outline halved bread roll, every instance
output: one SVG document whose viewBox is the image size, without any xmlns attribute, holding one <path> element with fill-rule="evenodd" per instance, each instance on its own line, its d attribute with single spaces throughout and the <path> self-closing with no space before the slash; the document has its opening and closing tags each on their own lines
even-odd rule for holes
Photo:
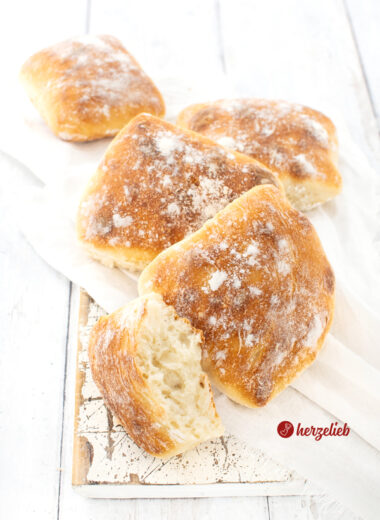
<svg viewBox="0 0 380 520">
<path fill-rule="evenodd" d="M 181 129 L 163 120 L 143 113 L 134 119 L 118 134 L 110 145 L 95 175 L 91 180 L 79 206 L 77 221 L 77 230 L 79 239 L 91 256 L 110 266 L 116 266 L 130 270 L 141 270 L 160 252 L 202 226 L 204 222 L 241 194 L 258 184 L 270 183 L 281 186 L 276 175 L 254 159 L 228 150 L 202 136 L 191 131 Z"/>
<path fill-rule="evenodd" d="M 202 366 L 216 386 L 234 400 L 249 407 L 263 406 L 284 388 L 314 360 L 323 343 L 332 321 L 334 306 L 334 275 L 313 226 L 305 216 L 291 206 L 283 194 L 274 185 L 256 186 L 227 206 L 195 233 L 161 253 L 142 273 L 139 280 L 139 294 L 154 292 L 161 294 L 166 303 L 175 307 L 177 313 L 203 332 L 205 341 L 202 353 Z"/>
<path fill-rule="evenodd" d="M 212 139 L 224 146 L 255 158 L 270 168 L 278 172 L 289 200 L 298 210 L 308 210 L 335 197 L 341 190 L 342 180 L 337 167 L 338 145 L 335 127 L 331 120 L 320 112 L 302 105 L 283 101 L 274 101 L 262 99 L 231 99 L 189 106 L 178 115 L 177 125 L 192 130 Z"/>
<path fill-rule="evenodd" d="M 201 368 L 201 348 L 203 344 L 203 334 L 191 326 L 188 320 L 178 317 L 172 307 L 165 305 L 158 294 L 150 294 L 133 301 L 112 314 L 101 318 L 90 333 L 89 356 L 93 377 L 107 405 L 136 443 L 150 454 L 165 458 L 188 450 L 201 442 L 222 435 L 224 430 L 216 411 L 208 378 Z"/>
<path fill-rule="evenodd" d="M 70 141 L 87 141 L 115 135 L 123 128 L 128 121 L 141 112 L 147 112 L 160 116 L 164 116 L 165 108 L 161 94 L 150 78 L 145 73 L 132 55 L 128 53 L 119 40 L 112 36 L 103 35 L 97 36 L 85 35 L 58 43 L 36 53 L 27 60 L 21 69 L 20 78 L 31 100 L 54 133 L 62 139 Z"/>
</svg>

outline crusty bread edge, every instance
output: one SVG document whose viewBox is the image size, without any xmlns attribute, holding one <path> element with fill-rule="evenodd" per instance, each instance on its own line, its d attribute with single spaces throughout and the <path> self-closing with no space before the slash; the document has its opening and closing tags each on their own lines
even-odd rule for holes
<svg viewBox="0 0 380 520">
<path fill-rule="evenodd" d="M 160 452 L 150 450 L 148 445 L 141 443 L 141 437 L 134 435 L 129 426 L 134 419 L 129 417 L 122 417 L 108 401 L 102 390 L 102 383 L 98 379 L 98 372 L 95 368 L 95 360 L 96 354 L 95 350 L 96 336 L 97 332 L 105 321 L 108 322 L 110 318 L 117 313 L 126 311 L 124 306 L 110 315 L 101 317 L 91 331 L 88 350 L 90 366 L 94 381 L 102 395 L 106 405 L 118 419 L 120 423 L 135 442 L 150 454 L 158 458 L 167 459 L 173 456 L 183 453 L 208 440 L 221 436 L 224 432 L 224 428 L 221 422 L 218 429 L 215 430 L 212 435 L 192 442 L 182 443 L 176 443 L 168 434 L 164 441 L 169 442 L 172 447 Z M 136 310 L 136 315 L 132 321 L 132 328 L 129 328 L 129 342 L 126 334 L 123 339 L 123 346 L 133 358 L 133 351 L 136 347 L 136 338 L 140 327 L 146 313 L 147 299 L 150 297 L 161 297 L 157 294 L 153 293 L 152 295 L 145 295 L 126 304 L 130 307 L 131 314 Z M 139 382 L 133 390 L 141 397 L 144 402 L 142 407 L 142 402 L 138 401 L 138 405 L 141 411 L 148 420 L 152 422 L 159 406 L 159 402 L 155 407 L 138 392 L 138 385 L 148 387 L 143 377 L 137 364 L 133 361 L 136 373 L 139 375 Z M 212 406 L 215 413 L 215 417 L 220 419 L 215 406 L 214 398 L 209 379 L 205 372 L 205 377 L 207 382 Z M 203 333 L 193 327 L 188 319 L 184 318 L 179 318 L 186 322 L 191 328 L 195 332 L 203 337 Z M 142 304 L 143 308 L 139 309 Z"/>
</svg>

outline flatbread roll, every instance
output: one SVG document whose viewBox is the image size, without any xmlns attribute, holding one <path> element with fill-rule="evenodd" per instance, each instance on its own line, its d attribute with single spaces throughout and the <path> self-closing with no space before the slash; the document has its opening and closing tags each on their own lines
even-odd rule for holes
<svg viewBox="0 0 380 520">
<path fill-rule="evenodd" d="M 116 266 L 130 270 L 141 270 L 160 252 L 202 226 L 204 222 L 237 197 L 257 184 L 272 183 L 280 186 L 277 176 L 255 160 L 243 155 L 229 151 L 206 138 L 188 130 L 184 130 L 151 115 L 142 114 L 130 122 L 111 143 L 95 175 L 90 182 L 80 204 L 77 222 L 78 237 L 91 256 L 110 266 Z"/>
<path fill-rule="evenodd" d="M 61 42 L 36 53 L 27 60 L 21 69 L 20 78 L 31 100 L 54 133 L 62 139 L 70 141 L 87 141 L 115 135 L 135 116 L 143 111 L 162 117 L 165 111 L 164 101 L 159 91 L 134 58 L 123 46 L 119 40 L 112 36 L 103 35 L 97 36 L 85 35 Z"/>
<path fill-rule="evenodd" d="M 337 165 L 338 159 L 338 145 L 335 127 L 330 119 L 318 111 L 299 104 L 261 99 L 233 99 L 193 105 L 183 110 L 178 117 L 177 125 L 198 132 L 229 148 L 250 156 L 258 160 L 273 170 L 278 172 L 289 200 L 299 210 L 308 210 L 335 197 L 341 191 L 342 181 Z"/>
<path fill-rule="evenodd" d="M 282 390 L 314 360 L 324 341 L 332 321 L 334 305 L 334 275 L 313 226 L 305 216 L 291 206 L 283 194 L 273 185 L 255 187 L 227 206 L 195 233 L 160 254 L 143 272 L 139 280 L 139 294 L 158 292 L 167 304 L 173 305 L 178 315 L 188 319 L 192 325 L 203 332 L 205 339 L 201 364 L 213 383 L 235 401 L 249 407 L 263 406 Z"/>
</svg>

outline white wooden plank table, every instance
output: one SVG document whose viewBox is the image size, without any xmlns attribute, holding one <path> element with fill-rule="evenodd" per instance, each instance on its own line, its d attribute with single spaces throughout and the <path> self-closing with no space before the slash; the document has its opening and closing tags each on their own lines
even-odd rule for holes
<svg viewBox="0 0 380 520">
<path fill-rule="evenodd" d="M 342 113 L 353 136 L 375 165 L 379 156 L 379 138 L 376 117 L 380 112 L 380 77 L 376 59 L 379 46 L 380 3 L 376 0 L 322 0 L 318 2 L 290 0 L 199 0 L 184 2 L 173 0 L 107 0 L 24 1 L 16 0 L 0 6 L 0 42 L 2 50 L 2 70 L 15 75 L 20 64 L 29 54 L 43 46 L 72 35 L 88 31 L 114 34 L 119 36 L 152 77 L 178 74 L 188 79 L 201 73 L 205 79 L 225 72 L 239 95 L 282 98 L 308 104 L 329 114 L 337 110 Z M 1 219 L 0 274 L 1 286 L 0 311 L 0 517 L 16 519 L 145 519 L 233 518 L 262 520 L 327 519 L 320 497 L 249 497 L 243 498 L 99 500 L 86 499 L 74 493 L 71 487 L 71 461 L 77 317 L 79 291 L 64 278 L 48 267 L 32 250 L 20 233 L 17 221 L 17 195 L 37 182 L 32 175 L 10 158 L 0 155 L 2 187 L 0 194 Z"/>
</svg>

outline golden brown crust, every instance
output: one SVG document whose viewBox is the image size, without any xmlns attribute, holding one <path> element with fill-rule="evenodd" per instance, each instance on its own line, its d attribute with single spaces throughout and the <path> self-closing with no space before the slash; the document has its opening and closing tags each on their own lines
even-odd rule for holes
<svg viewBox="0 0 380 520">
<path fill-rule="evenodd" d="M 203 366 L 213 382 L 232 399 L 247 406 L 262 406 L 288 385 L 297 375 L 313 361 L 322 346 L 332 320 L 334 304 L 334 276 L 315 231 L 308 219 L 292 207 L 274 186 L 267 185 L 254 188 L 233 202 L 195 233 L 162 253 L 143 271 L 139 281 L 139 294 L 152 291 L 159 293 L 167 304 L 173 305 L 179 315 L 188 318 L 193 326 L 203 331 L 205 338 L 203 354 Z"/>
<path fill-rule="evenodd" d="M 341 177 L 337 168 L 338 143 L 335 128 L 331 120 L 321 113 L 308 107 L 283 101 L 274 101 L 259 99 L 235 99 L 217 101 L 212 103 L 192 105 L 183 110 L 178 117 L 177 125 L 198 132 L 218 142 L 222 145 L 253 157 L 279 173 L 289 199 L 298 209 L 305 210 L 330 199 L 341 191 Z"/>
<path fill-rule="evenodd" d="M 147 112 L 160 116 L 164 116 L 165 108 L 162 96 L 152 81 L 145 73 L 132 55 L 128 53 L 119 40 L 114 37 L 105 35 L 97 36 L 86 35 L 61 42 L 36 53 L 27 60 L 21 69 L 20 78 L 26 89 L 31 100 L 54 133 L 61 138 L 70 141 L 87 141 L 115 135 L 137 114 Z"/>
<path fill-rule="evenodd" d="M 197 229 L 209 218 L 231 201 L 256 184 L 267 183 L 279 184 L 276 175 L 256 161 L 240 154 L 228 151 L 206 138 L 187 130 L 183 130 L 167 122 L 143 113 L 130 122 L 119 134 L 110 145 L 80 204 L 77 225 L 79 239 L 92 255 L 106 263 L 128 268 L 133 264 L 137 270 L 146 265 L 160 252 Z"/>
</svg>

